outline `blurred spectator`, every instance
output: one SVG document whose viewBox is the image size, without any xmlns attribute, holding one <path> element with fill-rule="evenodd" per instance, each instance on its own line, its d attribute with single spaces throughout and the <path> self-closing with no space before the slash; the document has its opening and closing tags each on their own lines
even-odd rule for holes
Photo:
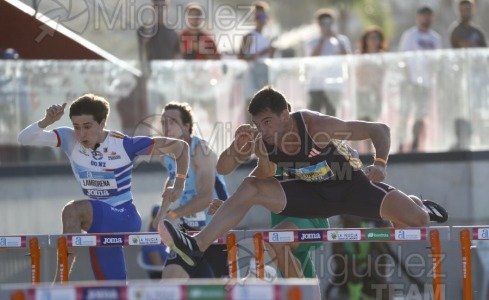
<svg viewBox="0 0 489 300">
<path fill-rule="evenodd" d="M 269 18 L 269 14 L 270 6 L 265 1 L 257 1 L 252 4 L 252 9 L 254 10 L 255 24 L 255 29 L 244 36 L 240 48 L 238 55 L 238 58 L 249 62 L 249 69 L 246 75 L 245 84 L 245 99 L 248 102 L 256 92 L 269 83 L 268 72 L 268 67 L 264 61 L 267 58 L 273 58 L 276 49 L 272 46 L 272 41 L 263 34 L 263 32 Z"/>
<path fill-rule="evenodd" d="M 220 59 L 220 54 L 212 37 L 202 29 L 203 27 L 204 13 L 202 8 L 199 4 L 191 3 L 186 8 L 186 23 L 185 21 L 186 29 L 180 34 L 181 44 L 181 50 L 184 59 L 196 59 L 200 60 L 207 59 Z"/>
<path fill-rule="evenodd" d="M 487 46 L 486 42 L 485 35 L 480 29 L 471 22 L 472 18 L 474 14 L 474 3 L 470 0 L 463 0 L 459 2 L 458 9 L 460 18 L 451 25 L 449 30 L 450 34 L 450 40 L 452 48 L 484 47 Z"/>
<path fill-rule="evenodd" d="M 30 104 L 27 91 L 27 86 L 24 79 L 20 76 L 21 72 L 6 72 L 6 68 L 0 71 L 0 135 L 8 140 L 15 141 L 15 133 L 20 131 L 20 129 L 29 124 L 28 118 L 30 115 Z M 2 144 L 0 147 L 0 164 L 6 163 L 19 162 L 19 156 L 21 161 L 25 161 L 29 160 L 31 151 L 28 147 L 21 147 L 19 152 L 19 145 L 10 145 Z M 11 47 L 6 49 L 0 49 L 0 59 L 5 60 L 14 60 L 19 58 L 17 51 Z"/>
<path fill-rule="evenodd" d="M 357 81 L 357 105 L 358 119 L 368 121 L 378 121 L 381 113 L 382 86 L 384 74 L 384 69 L 381 61 L 377 58 L 370 57 L 370 58 L 361 57 L 356 69 Z M 359 51 L 360 54 L 374 54 L 386 52 L 387 46 L 383 31 L 377 27 L 372 27 L 364 32 L 360 40 Z"/>
<path fill-rule="evenodd" d="M 339 66 L 329 66 L 326 68 L 318 68 L 317 66 L 312 70 L 309 95 L 310 99 L 309 109 L 320 112 L 324 107 L 327 115 L 336 116 L 336 109 L 339 104 L 342 94 L 343 84 L 338 82 L 338 78 L 343 78 L 342 69 L 342 65 Z M 342 55 L 351 53 L 351 45 L 349 40 L 346 36 L 336 33 L 333 29 L 333 25 L 335 21 L 334 12 L 328 9 L 319 9 L 316 14 L 316 19 L 321 33 L 320 37 L 310 40 L 307 44 L 306 52 L 308 56 L 317 56 Z M 327 81 L 332 81 L 332 83 L 326 84 Z"/>
<path fill-rule="evenodd" d="M 169 250 L 166 246 L 162 245 L 146 245 L 141 247 L 142 265 L 143 269 L 146 266 L 149 278 L 154 279 L 162 279 L 162 271 L 166 262 L 168 256 Z M 155 217 L 161 205 L 155 205 L 152 209 L 150 222 L 149 223 L 148 232 L 157 232 L 157 229 L 152 226 Z M 159 268 L 159 271 L 154 270 Z"/>
<path fill-rule="evenodd" d="M 263 34 L 264 27 L 266 26 L 269 16 L 269 10 L 270 8 L 267 2 L 261 1 L 257 1 L 259 2 L 254 2 L 252 6 L 254 10 L 255 18 L 255 29 L 251 32 L 245 35 L 242 42 L 238 56 L 238 58 L 247 60 L 248 61 L 254 61 L 263 58 L 272 58 L 275 52 L 275 48 L 271 45 L 271 41 L 266 37 Z"/>
<path fill-rule="evenodd" d="M 8 48 L 4 50 L 2 49 L 0 49 L 1 54 L 1 58 L 4 59 L 17 59 L 19 58 L 19 54 L 18 53 L 15 49 L 11 48 Z"/>
<path fill-rule="evenodd" d="M 400 144 L 399 149 L 401 152 L 407 150 L 404 144 L 406 141 L 406 125 L 409 121 L 411 111 L 414 111 L 414 123 L 412 129 L 413 140 L 409 150 L 414 151 L 418 151 L 420 147 L 420 140 L 425 128 L 424 120 L 428 113 L 432 85 L 433 73 L 432 66 L 429 58 L 424 55 L 416 55 L 407 57 L 406 74 L 406 80 L 401 89 L 401 102 L 400 113 L 401 117 L 399 131 Z M 401 51 L 421 51 L 438 49 L 442 48 L 441 36 L 431 28 L 433 17 L 433 12 L 431 8 L 427 6 L 423 6 L 417 10 L 416 19 L 416 25 L 408 29 L 402 34 L 399 49 Z"/>
<path fill-rule="evenodd" d="M 472 127 L 470 121 L 463 118 L 457 118 L 454 123 L 454 131 L 456 140 L 454 144 L 450 148 L 451 151 L 461 151 L 470 149 L 472 142 Z"/>
<path fill-rule="evenodd" d="M 164 15 L 166 15 L 167 5 L 166 0 L 153 0 L 153 4 L 155 16 L 156 24 L 145 24 L 138 29 L 138 36 L 140 55 L 141 61 L 160 60 L 168 60 L 180 58 L 180 40 L 176 31 L 167 27 L 166 28 Z"/>
</svg>

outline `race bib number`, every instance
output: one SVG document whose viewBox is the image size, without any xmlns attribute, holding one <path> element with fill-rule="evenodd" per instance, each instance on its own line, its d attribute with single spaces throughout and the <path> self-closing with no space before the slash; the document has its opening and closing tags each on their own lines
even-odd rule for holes
<svg viewBox="0 0 489 300">
<path fill-rule="evenodd" d="M 85 194 L 90 197 L 103 196 L 113 196 L 117 194 L 117 184 L 115 176 L 112 172 L 100 172 L 88 171 L 84 171 L 79 173 L 79 177 L 80 183 Z"/>
<path fill-rule="evenodd" d="M 190 215 L 182 218 L 182 221 L 187 225 L 193 228 L 201 228 L 205 226 L 206 224 L 206 215 L 204 211 L 202 211 L 192 215 Z"/>
</svg>

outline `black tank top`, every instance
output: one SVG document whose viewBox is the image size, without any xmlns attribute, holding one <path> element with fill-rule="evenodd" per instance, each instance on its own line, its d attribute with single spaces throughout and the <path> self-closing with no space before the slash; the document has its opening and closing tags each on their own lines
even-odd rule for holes
<svg viewBox="0 0 489 300">
<path fill-rule="evenodd" d="M 328 180 L 333 178 L 340 179 L 345 176 L 336 176 L 340 174 L 351 173 L 351 169 L 357 169 L 361 167 L 361 162 L 356 158 L 352 157 L 351 149 L 345 144 L 338 140 L 332 140 L 323 148 L 319 148 L 314 142 L 307 131 L 300 111 L 290 114 L 295 120 L 298 128 L 300 140 L 300 149 L 294 154 L 287 154 L 280 150 L 277 146 L 268 144 L 263 141 L 267 150 L 269 160 L 277 165 L 277 174 L 278 179 L 282 179 L 291 178 L 296 178 L 311 182 L 316 182 Z"/>
</svg>

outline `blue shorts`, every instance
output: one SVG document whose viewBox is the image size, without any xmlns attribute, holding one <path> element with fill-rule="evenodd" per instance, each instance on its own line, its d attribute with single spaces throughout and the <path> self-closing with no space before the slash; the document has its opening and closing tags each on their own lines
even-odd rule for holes
<svg viewBox="0 0 489 300">
<path fill-rule="evenodd" d="M 141 228 L 141 218 L 137 210 L 131 200 L 118 206 L 114 207 L 99 200 L 89 200 L 92 205 L 93 211 L 93 218 L 92 225 L 87 233 L 103 233 L 126 232 L 139 232 Z M 92 268 L 94 275 L 97 280 L 126 280 L 126 268 L 122 246 L 112 246 L 110 247 L 90 247 L 89 249 Z"/>
</svg>

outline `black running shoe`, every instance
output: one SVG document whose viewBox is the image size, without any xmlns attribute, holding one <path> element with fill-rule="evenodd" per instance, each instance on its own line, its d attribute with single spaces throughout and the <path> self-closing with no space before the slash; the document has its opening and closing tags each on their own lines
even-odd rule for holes
<svg viewBox="0 0 489 300">
<path fill-rule="evenodd" d="M 422 201 L 424 205 L 428 210 L 430 221 L 438 222 L 439 223 L 443 223 L 447 221 L 448 219 L 448 214 L 446 210 L 441 206 L 438 204 L 432 201 L 428 200 L 422 200 Z"/>
<path fill-rule="evenodd" d="M 196 266 L 200 261 L 204 253 L 200 251 L 194 238 L 193 238 L 182 232 L 178 230 L 167 220 L 163 220 L 163 221 L 158 228 L 159 233 L 164 244 L 169 247 L 179 255 L 185 262 L 191 266 Z"/>
</svg>

